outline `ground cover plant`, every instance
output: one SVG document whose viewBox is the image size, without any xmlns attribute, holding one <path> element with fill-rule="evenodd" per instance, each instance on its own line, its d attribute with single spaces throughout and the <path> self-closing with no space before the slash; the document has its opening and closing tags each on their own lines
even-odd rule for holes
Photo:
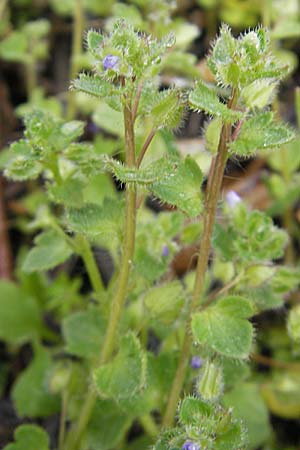
<svg viewBox="0 0 300 450">
<path fill-rule="evenodd" d="M 106 30 L 89 29 L 85 35 L 86 53 L 81 49 L 83 11 L 94 2 L 61 10 L 58 1 L 50 4 L 62 14 L 74 13 L 73 56 L 65 112 L 57 98 L 47 98 L 38 85 L 36 67 L 47 55 L 48 22 L 43 20 L 24 24 L 0 43 L 1 58 L 21 63 L 26 77 L 27 102 L 16 109 L 25 126 L 20 138 L 13 141 L 1 156 L 4 177 L 26 187 L 19 207 L 27 212 L 16 219 L 16 226 L 27 238 L 18 249 L 14 280 L 0 280 L 0 337 L 12 362 L 23 350 L 30 353 L 29 359 L 13 378 L 9 362 L 0 365 L 2 393 L 8 392 L 20 421 L 4 450 L 80 450 L 141 449 L 165 450 L 296 449 L 297 443 L 284 443 L 269 415 L 292 421 L 300 418 L 299 369 L 300 312 L 297 294 L 300 272 L 296 264 L 298 232 L 292 211 L 299 192 L 299 131 L 280 118 L 276 97 L 282 82 L 291 74 L 291 66 L 274 52 L 275 37 L 263 25 L 238 34 L 222 23 L 206 57 L 206 76 L 194 66 L 194 56 L 184 51 L 185 45 L 176 47 L 176 30 L 181 27 L 193 40 L 196 28 L 177 19 L 174 29 L 168 20 L 169 2 L 134 5 L 116 4 Z M 248 161 L 257 155 L 268 160 L 272 172 L 265 182 L 273 198 L 268 212 L 250 207 L 235 191 L 222 189 L 226 167 L 232 161 Z M 179 152 L 174 136 L 192 113 L 206 116 L 206 122 L 197 132 L 204 134 L 205 160 Z M 173 263 L 187 246 L 193 253 L 186 269 L 178 276 Z M 182 77 L 168 84 L 168 74 L 174 71 Z M 300 102 L 297 90 L 295 112 L 299 126 Z M 151 198 L 157 211 L 148 206 Z M 95 123 L 103 131 L 95 133 Z M 54 430 L 48 425 L 53 418 Z M 114 2 L 107 2 L 108 11 Z M 223 14 L 227 3 L 222 1 Z"/>
</svg>

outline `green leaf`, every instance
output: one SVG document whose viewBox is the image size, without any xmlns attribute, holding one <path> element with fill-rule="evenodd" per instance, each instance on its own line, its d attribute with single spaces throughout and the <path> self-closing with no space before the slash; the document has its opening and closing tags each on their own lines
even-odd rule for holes
<svg viewBox="0 0 300 450">
<path fill-rule="evenodd" d="M 15 442 L 6 446 L 5 446 L 3 450 L 49 450 L 49 438 L 47 433 L 40 427 L 36 425 L 28 424 L 24 424 L 26 425 L 21 425 L 15 430 L 14 434 L 14 438 Z"/>
<path fill-rule="evenodd" d="M 271 433 L 271 428 L 269 420 L 268 410 L 260 394 L 258 387 L 253 383 L 238 384 L 232 391 L 225 394 L 223 399 L 224 405 L 228 408 L 233 408 L 233 417 L 242 420 L 248 432 L 249 449 L 256 449 L 266 443 L 270 437 Z"/>
<path fill-rule="evenodd" d="M 214 45 L 212 54 L 212 58 L 216 63 L 221 64 L 226 64 L 231 62 L 233 57 L 236 50 L 236 44 L 235 40 L 232 35 L 229 27 L 225 24 L 221 27 L 219 35 Z"/>
<path fill-rule="evenodd" d="M 149 189 L 152 194 L 164 202 L 176 206 L 188 215 L 192 217 L 199 215 L 202 208 L 201 186 L 203 179 L 202 173 L 197 163 L 191 157 L 187 156 L 183 162 L 175 162 L 172 169 L 165 173 L 165 178 L 153 183 Z"/>
<path fill-rule="evenodd" d="M 205 137 L 206 147 L 212 154 L 216 154 L 217 153 L 219 144 L 222 126 L 222 119 L 219 117 L 217 117 L 212 120 L 211 120 L 206 128 Z"/>
<path fill-rule="evenodd" d="M 86 438 L 89 448 L 99 450 L 110 450 L 117 447 L 116 446 L 120 443 L 131 424 L 132 420 L 131 416 L 126 412 L 122 411 L 116 401 L 97 399 L 97 401 L 87 428 Z"/>
<path fill-rule="evenodd" d="M 28 52 L 28 41 L 24 33 L 20 31 L 13 32 L 5 39 L 0 43 L 0 57 L 8 61 L 27 63 L 30 59 Z"/>
<path fill-rule="evenodd" d="M 27 295 L 21 288 L 11 282 L 2 280 L 0 283 L 0 308 L 1 312 L 0 317 L 0 338 L 9 343 L 15 345 L 20 345 L 35 338 L 40 334 L 42 326 L 40 310 L 35 300 Z"/>
<path fill-rule="evenodd" d="M 247 156 L 252 154 L 259 150 L 265 150 L 280 146 L 289 142 L 294 139 L 294 132 L 286 125 L 282 123 L 273 121 L 273 112 L 263 112 L 256 115 L 245 121 L 241 128 L 241 130 L 236 140 L 229 144 L 230 152 Z"/>
<path fill-rule="evenodd" d="M 86 41 L 88 46 L 88 50 L 96 57 L 99 52 L 99 48 L 101 44 L 103 41 L 103 36 L 99 33 L 93 30 L 89 30 L 87 34 Z"/>
<path fill-rule="evenodd" d="M 26 272 L 31 272 L 48 270 L 62 263 L 72 255 L 72 251 L 64 238 L 59 235 L 55 230 L 51 230 L 42 233 L 35 238 L 35 247 L 30 250 L 25 259 L 22 268 Z"/>
<path fill-rule="evenodd" d="M 247 358 L 251 349 L 253 334 L 253 327 L 246 319 L 253 314 L 251 303 L 244 298 L 236 296 L 228 296 L 218 301 L 216 305 L 209 307 L 203 311 L 193 315 L 192 322 L 192 330 L 194 337 L 200 344 L 205 345 L 220 354 L 228 357 L 240 359 Z"/>
<path fill-rule="evenodd" d="M 214 409 L 212 403 L 206 402 L 201 399 L 195 397 L 191 397 L 187 396 L 189 397 L 185 397 L 180 405 L 179 416 L 179 420 L 182 424 L 187 426 L 194 425 L 198 425 L 204 417 L 209 417 L 214 413 Z"/>
<path fill-rule="evenodd" d="M 24 120 L 26 128 L 25 135 L 29 144 L 34 152 L 34 154 L 38 156 L 40 160 L 46 159 L 47 163 L 49 156 L 52 157 L 54 152 L 62 152 L 73 140 L 78 138 L 83 133 L 84 127 L 84 122 L 78 121 L 65 122 L 47 112 L 40 110 L 33 110 L 30 114 L 26 115 Z"/>
<path fill-rule="evenodd" d="M 168 89 L 160 92 L 154 97 L 155 101 L 154 101 L 150 111 L 154 123 L 154 127 L 158 129 L 165 127 L 171 129 L 177 127 L 181 121 L 183 109 L 183 103 L 182 98 L 179 91 L 175 89 Z M 153 92 L 152 95 L 153 98 Z"/>
<path fill-rule="evenodd" d="M 49 352 L 41 348 L 34 357 L 32 361 L 26 369 L 21 374 L 17 379 L 12 391 L 12 396 L 16 410 L 19 416 L 24 417 L 30 417 L 34 418 L 39 417 L 47 417 L 59 411 L 60 405 L 59 397 L 51 394 L 50 393 L 47 387 L 47 377 L 51 371 L 52 365 L 51 358 Z"/>
<path fill-rule="evenodd" d="M 261 78 L 263 79 L 256 80 L 251 83 L 243 88 L 241 92 L 241 96 L 245 104 L 249 108 L 257 108 L 261 109 L 268 105 L 272 100 L 276 92 L 277 82 L 267 79 Z"/>
<path fill-rule="evenodd" d="M 178 281 L 174 281 L 153 288 L 147 291 L 143 298 L 143 302 L 145 306 L 149 313 L 149 316 L 160 321 L 166 325 L 170 325 L 176 320 L 182 309 L 185 303 L 184 292 L 181 283 Z"/>
<path fill-rule="evenodd" d="M 222 371 L 221 367 L 210 361 L 207 361 L 204 366 L 201 370 L 200 377 L 197 384 L 197 390 L 201 398 L 206 401 L 210 402 L 214 402 L 219 398 L 223 391 L 223 380 Z"/>
<path fill-rule="evenodd" d="M 95 97 L 100 98 L 104 98 L 109 95 L 111 95 L 113 91 L 117 91 L 117 89 L 113 89 L 110 83 L 109 83 L 98 76 L 89 75 L 87 74 L 81 73 L 77 79 L 73 80 L 71 85 L 72 89 L 76 90 Z"/>
<path fill-rule="evenodd" d="M 116 400 L 131 398 L 144 388 L 146 380 L 146 357 L 142 350 L 139 342 L 133 333 L 129 333 L 121 339 L 119 351 L 113 361 L 102 366 L 94 371 L 93 377 L 95 385 L 99 395 L 104 398 L 112 398 Z"/>
<path fill-rule="evenodd" d="M 92 238 L 102 235 L 115 235 L 120 236 L 122 229 L 122 223 L 120 223 L 120 215 L 124 206 L 120 202 L 112 199 L 105 198 L 102 206 L 92 203 L 86 203 L 82 208 L 71 208 L 67 210 L 65 218 L 68 228 L 72 231 L 90 236 Z"/>
<path fill-rule="evenodd" d="M 201 210 L 201 195 L 202 173 L 197 163 L 188 155 L 184 161 L 175 160 L 171 160 L 164 158 L 159 159 L 145 167 L 138 169 L 128 167 L 113 159 L 104 158 L 104 166 L 107 170 L 111 171 L 116 178 L 122 182 L 127 184 L 134 183 L 146 189 L 161 200 L 177 207 L 192 217 L 199 214 Z"/>
<path fill-rule="evenodd" d="M 83 194 L 82 192 L 85 185 L 82 181 L 74 178 L 69 178 L 65 180 L 60 184 L 47 184 L 47 192 L 51 200 L 55 203 L 62 204 L 68 207 L 78 207 L 83 201 Z"/>
<path fill-rule="evenodd" d="M 240 112 L 229 109 L 226 105 L 221 102 L 213 89 L 208 87 L 204 83 L 199 81 L 196 86 L 194 90 L 190 93 L 189 100 L 190 105 L 193 110 L 198 111 L 204 111 L 209 114 L 214 116 L 221 117 L 223 121 L 229 123 L 233 123 L 242 118 L 242 113 Z"/>
<path fill-rule="evenodd" d="M 94 306 L 88 309 L 87 311 L 77 312 L 65 318 L 62 326 L 63 334 L 66 344 L 66 351 L 76 356 L 87 358 L 94 358 L 99 356 L 105 330 L 105 321 L 101 315 L 100 309 Z"/>
<path fill-rule="evenodd" d="M 20 140 L 10 145 L 10 150 L 8 154 L 8 160 L 5 165 L 5 176 L 12 179 L 17 181 L 21 181 L 29 179 L 36 179 L 42 171 L 42 167 L 39 161 L 39 156 L 34 153 L 29 143 L 25 140 Z"/>
</svg>

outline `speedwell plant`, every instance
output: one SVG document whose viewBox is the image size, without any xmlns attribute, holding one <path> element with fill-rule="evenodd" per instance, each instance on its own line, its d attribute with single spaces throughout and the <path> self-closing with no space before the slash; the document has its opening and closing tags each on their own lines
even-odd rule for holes
<svg viewBox="0 0 300 450">
<path fill-rule="evenodd" d="M 60 450 L 154 449 L 159 450 L 232 450 L 256 448 L 271 439 L 267 410 L 254 382 L 249 381 L 248 359 L 254 350 L 255 333 L 251 317 L 283 304 L 283 295 L 296 286 L 297 276 L 278 263 L 287 243 L 287 235 L 263 212 L 249 210 L 236 194 L 230 193 L 224 203 L 220 202 L 222 181 L 227 160 L 231 157 L 250 157 L 257 152 L 277 148 L 293 139 L 293 133 L 287 125 L 278 121 L 269 108 L 280 81 L 287 74 L 287 68 L 278 66 L 270 52 L 268 32 L 262 27 L 234 39 L 228 26 L 223 25 L 208 58 L 208 64 L 217 82 L 215 86 L 199 82 L 189 92 L 173 87 L 161 89 L 159 83 L 160 67 L 173 45 L 172 36 L 157 40 L 132 28 L 123 21 L 117 21 L 110 34 L 104 35 L 92 30 L 87 35 L 88 50 L 94 59 L 94 73 L 81 73 L 71 84 L 71 88 L 106 102 L 124 133 L 120 153 L 114 156 L 80 139 L 84 131 L 84 123 L 79 121 L 64 122 L 38 110 L 26 116 L 24 138 L 12 144 L 5 175 L 14 180 L 41 180 L 45 192 L 30 227 L 37 232 L 33 248 L 20 258 L 18 274 L 19 285 L 1 282 L 1 290 L 5 293 L 0 320 L 0 336 L 14 347 L 30 341 L 34 352 L 33 360 L 15 382 L 12 395 L 18 415 L 35 419 L 60 412 L 59 438 L 54 446 Z M 190 155 L 182 159 L 170 139 L 170 132 L 181 124 L 183 112 L 189 107 L 195 111 L 207 113 L 211 119 L 206 129 L 206 147 L 213 154 L 206 185 L 202 190 L 203 175 L 196 161 Z M 180 280 L 170 274 L 170 264 L 183 239 L 200 242 L 196 269 Z M 16 430 L 14 443 L 8 445 L 5 450 L 49 449 L 49 438 L 44 430 L 34 425 L 23 425 Z M 81 257 L 90 280 L 91 293 L 80 293 L 78 282 L 48 271 L 67 262 L 73 254 Z M 88 190 L 91 178 L 100 173 L 113 177 L 124 189 L 113 195 L 100 193 L 100 200 Z M 115 266 L 113 277 L 105 280 L 95 258 L 95 249 L 99 245 L 109 250 Z M 154 197 L 170 208 L 155 215 L 145 207 L 144 199 Z M 260 422 L 259 431 L 252 429 L 247 410 L 254 396 Z M 42 317 L 45 309 L 57 323 L 62 320 L 61 329 L 50 329 Z M 138 432 L 131 440 L 129 432 L 138 423 Z M 54 287 L 63 294 L 55 296 L 50 280 L 55 277 Z M 222 219 L 216 223 L 217 207 Z M 34 278 L 40 289 L 32 287 Z"/>
</svg>

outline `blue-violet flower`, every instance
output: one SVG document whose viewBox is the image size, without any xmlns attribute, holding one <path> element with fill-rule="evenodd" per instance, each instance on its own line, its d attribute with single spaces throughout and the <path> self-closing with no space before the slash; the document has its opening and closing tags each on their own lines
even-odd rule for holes
<svg viewBox="0 0 300 450">
<path fill-rule="evenodd" d="M 162 251 L 162 255 L 163 257 L 167 257 L 169 254 L 169 249 L 167 245 L 164 245 Z"/>
<path fill-rule="evenodd" d="M 203 364 L 203 360 L 198 356 L 193 356 L 191 360 L 190 365 L 192 369 L 199 369 L 201 368 Z"/>
<path fill-rule="evenodd" d="M 183 444 L 182 449 L 183 450 L 200 450 L 200 446 L 196 443 L 194 443 L 190 441 L 187 441 Z"/>
<path fill-rule="evenodd" d="M 113 69 L 117 68 L 117 66 L 119 62 L 120 58 L 118 56 L 112 55 L 107 55 L 103 60 L 103 67 L 105 71 L 109 69 Z"/>
</svg>

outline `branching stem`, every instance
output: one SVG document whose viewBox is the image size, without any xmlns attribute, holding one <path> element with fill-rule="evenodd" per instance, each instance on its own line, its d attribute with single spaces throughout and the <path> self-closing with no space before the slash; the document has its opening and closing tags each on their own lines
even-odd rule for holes
<svg viewBox="0 0 300 450">
<path fill-rule="evenodd" d="M 125 229 L 125 234 L 123 244 L 123 249 L 117 288 L 111 307 L 107 328 L 99 360 L 100 365 L 105 364 L 109 359 L 113 352 L 122 310 L 126 296 L 130 270 L 132 263 L 134 252 L 135 233 L 136 223 L 136 189 L 134 186 L 129 189 L 127 187 L 126 196 Z M 77 424 L 70 430 L 66 444 L 65 450 L 77 450 L 80 446 L 81 440 L 84 432 L 89 422 L 97 398 L 92 386 L 91 386 L 88 392 L 79 417 Z M 130 167 L 135 167 L 135 150 L 134 125 L 132 117 L 131 102 L 128 101 L 124 108 L 125 143 L 126 157 L 126 164 Z"/>
<path fill-rule="evenodd" d="M 231 126 L 225 123 L 222 128 L 217 154 L 212 161 L 209 173 L 207 186 L 203 219 L 203 232 L 200 245 L 196 271 L 196 275 L 192 299 L 189 310 L 189 317 L 187 321 L 184 339 L 179 359 L 179 362 L 170 393 L 167 406 L 163 420 L 163 426 L 167 427 L 172 426 L 177 406 L 184 382 L 191 346 L 190 325 L 191 316 L 198 308 L 203 290 L 204 280 L 208 264 L 211 245 L 211 239 L 215 220 L 217 205 L 224 173 L 226 163 L 228 156 L 228 150 L 227 146 L 231 136 Z M 237 96 L 235 91 L 227 107 L 234 108 L 237 100 Z"/>
</svg>

